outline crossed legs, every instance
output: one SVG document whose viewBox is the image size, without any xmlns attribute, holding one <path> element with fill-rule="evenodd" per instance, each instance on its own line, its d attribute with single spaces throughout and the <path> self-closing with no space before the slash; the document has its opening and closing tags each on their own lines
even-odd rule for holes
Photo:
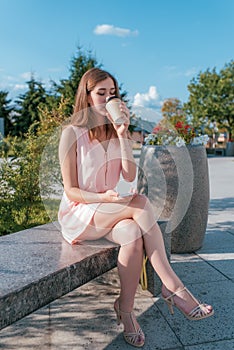
<svg viewBox="0 0 234 350">
<path fill-rule="evenodd" d="M 145 196 L 141 195 L 135 195 L 129 203 L 101 203 L 91 222 L 88 230 L 84 232 L 80 238 L 85 240 L 90 239 L 96 239 L 104 237 L 120 245 L 120 249 L 118 259 L 118 270 L 120 278 L 121 288 L 119 302 L 121 310 L 128 312 L 132 310 L 136 291 L 139 281 L 143 256 L 143 246 L 154 269 L 159 276 L 163 284 L 162 290 L 164 297 L 168 297 L 172 293 L 176 293 L 182 290 L 184 286 L 182 282 L 172 269 L 168 261 L 165 250 L 164 243 L 161 231 L 155 219 L 151 204 Z M 197 301 L 193 298 L 186 292 L 179 292 L 179 296 L 175 298 L 178 305 L 187 313 L 197 306 Z M 124 326 L 131 331 L 131 324 L 127 321 Z M 212 306 L 207 306 L 207 312 L 212 310 Z"/>
<path fill-rule="evenodd" d="M 140 266 L 142 262 L 143 250 L 143 245 L 147 255 L 150 260 L 153 267 L 166 287 L 171 291 L 175 291 L 184 285 L 182 283 L 169 264 L 166 254 L 164 243 L 161 231 L 155 219 L 151 204 L 145 196 L 141 195 L 135 195 L 133 199 L 128 203 L 104 203 L 100 205 L 92 220 L 89 231 L 85 233 L 85 239 L 92 239 L 106 236 L 104 237 L 121 245 L 119 256 L 119 264 L 121 268 L 123 261 L 125 267 L 130 266 L 133 259 L 134 264 L 131 268 L 136 275 L 135 279 L 139 281 L 140 271 Z M 132 259 L 133 253 L 135 258 Z"/>
</svg>

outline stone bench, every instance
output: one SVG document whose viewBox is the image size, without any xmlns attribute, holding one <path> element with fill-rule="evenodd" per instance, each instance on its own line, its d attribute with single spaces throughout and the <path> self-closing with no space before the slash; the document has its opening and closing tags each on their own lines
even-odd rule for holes
<svg viewBox="0 0 234 350">
<path fill-rule="evenodd" d="M 117 266 L 117 259 L 119 246 L 104 239 L 84 242 L 80 245 L 70 245 L 63 239 L 61 233 L 54 223 L 48 224 L 0 237 L 0 329 L 5 327 L 66 294 L 84 284 L 110 270 Z M 148 285 L 148 290 L 154 295 L 160 294 L 160 281 L 148 261 L 147 265 Z M 168 257 L 170 260 L 170 237 L 164 235 L 164 239 Z M 159 222 L 162 232 L 165 232 L 165 222 Z"/>
</svg>

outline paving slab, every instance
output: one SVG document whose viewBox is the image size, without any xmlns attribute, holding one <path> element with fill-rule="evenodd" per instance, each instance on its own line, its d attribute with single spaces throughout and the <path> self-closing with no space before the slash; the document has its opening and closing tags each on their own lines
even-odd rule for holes
<svg viewBox="0 0 234 350">
<path fill-rule="evenodd" d="M 200 345 L 194 346 L 188 346 L 184 347 L 184 350 L 233 350 L 234 348 L 234 340 L 223 340 L 225 341 L 220 341 L 216 342 L 199 344 Z"/>
<path fill-rule="evenodd" d="M 234 235 L 223 228 L 221 229 L 217 227 L 208 227 L 206 233 L 203 245 L 203 247 L 195 252 L 199 255 L 202 254 L 216 252 L 222 252 L 233 253 L 234 251 Z"/>
<path fill-rule="evenodd" d="M 185 285 L 206 283 L 209 278 L 209 282 L 222 281 L 228 279 L 221 272 L 215 269 L 203 259 L 199 256 L 195 254 L 171 254 L 171 262 L 174 270 L 181 279 Z"/>
<path fill-rule="evenodd" d="M 102 278 L 102 283 L 93 281 L 61 298 L 57 301 L 51 303 L 49 307 L 41 309 L 10 326 L 1 331 L 0 336 L 0 349 L 13 349 L 27 350 L 31 348 L 36 349 L 50 350 L 71 349 L 101 349 L 129 349 L 123 338 L 123 325 L 117 326 L 116 321 L 116 317 L 113 308 L 113 302 L 120 292 L 116 278 L 117 270 L 106 273 L 112 276 L 112 285 L 105 284 Z M 152 299 L 150 292 L 142 291 L 141 286 L 139 286 L 135 304 L 135 311 L 139 321 L 146 334 L 146 342 L 144 349 L 148 350 L 155 349 L 163 349 L 167 350 L 176 346 L 177 350 L 181 348 L 181 344 L 163 316 L 160 311 L 155 305 L 155 300 L 160 300 L 157 298 Z"/>
<path fill-rule="evenodd" d="M 168 314 L 167 306 L 160 300 L 156 303 L 162 313 L 166 318 L 170 326 L 183 346 L 192 345 L 197 345 L 210 342 L 219 341 L 226 339 L 230 340 L 234 338 L 234 305 L 233 301 L 234 289 L 234 285 L 232 281 L 223 281 L 221 282 L 215 282 L 209 283 L 195 284 L 187 287 L 192 290 L 198 299 L 205 301 L 205 299 L 214 306 L 215 312 L 214 316 L 210 317 L 210 318 L 198 321 L 188 321 L 175 307 L 175 313 L 173 316 Z"/>
<path fill-rule="evenodd" d="M 207 260 L 211 266 L 212 266 L 218 271 L 225 277 L 230 279 L 234 279 L 234 254 L 230 255 L 231 254 L 212 254 L 208 256 L 204 254 L 200 255 Z M 209 279 L 210 281 L 210 277 L 209 275 Z"/>
<path fill-rule="evenodd" d="M 223 276 L 229 279 L 234 279 L 234 235 L 227 231 L 226 232 L 224 227 L 222 227 L 222 230 L 215 228 L 208 228 L 207 230 L 205 239 L 203 247 L 198 251 L 196 252 L 198 256 L 205 260 L 209 265 L 215 268 L 216 272 L 220 272 Z"/>
</svg>

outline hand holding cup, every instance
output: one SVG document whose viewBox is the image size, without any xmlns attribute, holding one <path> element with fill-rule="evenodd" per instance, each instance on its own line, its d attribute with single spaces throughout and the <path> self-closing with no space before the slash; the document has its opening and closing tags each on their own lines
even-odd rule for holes
<svg viewBox="0 0 234 350">
<path fill-rule="evenodd" d="M 109 96 L 111 97 L 107 97 L 106 104 L 106 109 L 110 115 L 112 119 L 114 124 L 119 125 L 126 123 L 126 118 L 124 114 L 121 110 L 120 105 L 121 107 L 121 100 L 119 97 L 115 96 Z"/>
</svg>

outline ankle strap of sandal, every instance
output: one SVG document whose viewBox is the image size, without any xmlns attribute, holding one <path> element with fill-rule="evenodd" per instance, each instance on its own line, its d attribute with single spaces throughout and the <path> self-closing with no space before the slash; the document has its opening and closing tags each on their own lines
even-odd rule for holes
<svg viewBox="0 0 234 350">
<path fill-rule="evenodd" d="M 164 299 L 167 300 L 173 297 L 174 296 L 175 296 L 179 293 L 185 290 L 188 292 L 189 292 L 186 287 L 183 287 L 183 288 L 173 293 Z"/>
</svg>

